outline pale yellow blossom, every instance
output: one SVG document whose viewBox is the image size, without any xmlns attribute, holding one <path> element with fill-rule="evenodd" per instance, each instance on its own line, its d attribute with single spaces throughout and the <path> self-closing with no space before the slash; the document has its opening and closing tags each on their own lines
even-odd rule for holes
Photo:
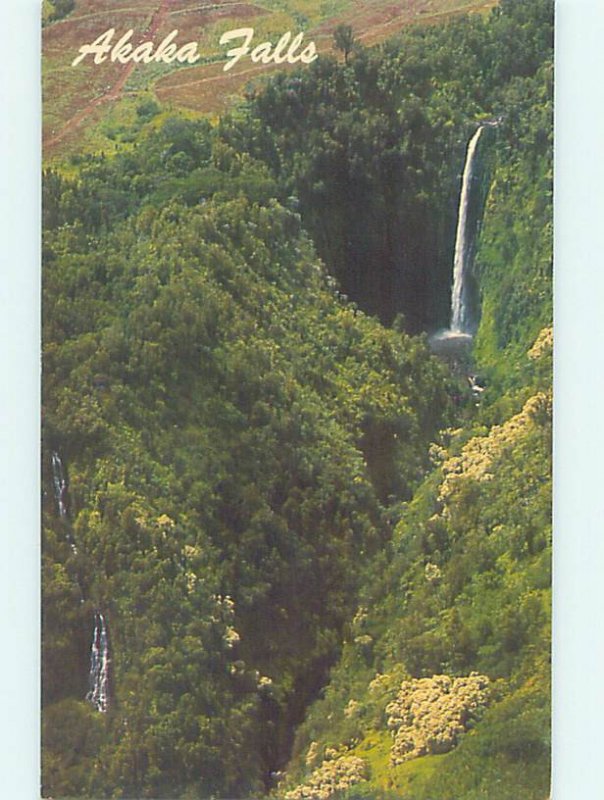
<svg viewBox="0 0 604 800">
<path fill-rule="evenodd" d="M 554 341 L 553 334 L 553 328 L 550 326 L 542 329 L 538 335 L 534 343 L 528 352 L 528 357 L 533 360 L 537 360 L 552 353 Z"/>
<path fill-rule="evenodd" d="M 431 678 L 415 679 L 404 681 L 395 700 L 386 707 L 388 718 L 388 727 L 393 733 L 394 741 L 391 753 L 391 762 L 393 766 L 422 755 L 444 753 L 452 749 L 457 743 L 459 736 L 466 730 L 468 722 L 479 714 L 486 705 L 489 697 L 489 678 L 474 672 L 467 677 L 452 678 L 446 675 L 435 675 Z"/>
<path fill-rule="evenodd" d="M 354 785 L 367 779 L 368 775 L 365 760 L 354 756 L 343 756 L 323 761 L 320 767 L 313 772 L 307 783 L 288 791 L 285 795 L 286 800 L 327 800 L 336 793 L 345 791 Z"/>
</svg>

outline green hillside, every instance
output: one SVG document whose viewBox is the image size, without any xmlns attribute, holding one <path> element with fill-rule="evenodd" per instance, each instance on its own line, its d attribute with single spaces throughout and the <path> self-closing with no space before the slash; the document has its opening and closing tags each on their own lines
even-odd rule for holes
<svg viewBox="0 0 604 800">
<path fill-rule="evenodd" d="M 133 143 L 132 123 L 136 118 L 137 104 L 142 100 L 161 106 L 164 119 L 174 113 L 190 116 L 201 114 L 216 117 L 244 97 L 251 83 L 261 87 L 272 74 L 292 67 L 287 63 L 255 63 L 247 55 L 225 73 L 228 46 L 219 44 L 223 33 L 244 28 L 253 29 L 253 48 L 266 41 L 275 46 L 285 34 L 303 35 L 305 43 L 313 42 L 318 53 L 335 54 L 333 33 L 340 25 L 351 25 L 357 38 L 366 45 L 373 45 L 418 22 L 439 24 L 447 19 L 470 11 L 485 14 L 498 0 L 309 0 L 218 0 L 205 4 L 192 0 L 130 0 L 126 3 L 100 2 L 96 0 L 42 0 L 43 84 L 43 145 L 45 158 L 59 163 L 70 155 L 103 151 L 112 154 Z M 90 44 L 111 28 L 117 32 L 113 44 L 130 29 L 134 45 L 151 41 L 156 47 L 176 29 L 179 43 L 195 43 L 199 57 L 198 63 L 104 63 L 100 70 L 88 57 L 74 69 L 71 65 L 83 45 Z"/>
<path fill-rule="evenodd" d="M 551 177 L 552 8 L 549 2 L 506 1 L 486 17 L 474 16 L 414 29 L 378 48 L 356 47 L 346 64 L 324 57 L 303 71 L 279 76 L 217 123 L 164 116 L 144 126 L 145 106 L 117 154 L 77 157 L 44 175 L 43 794 L 50 797 L 230 798 L 468 800 L 543 800 L 549 791 L 549 653 L 551 582 Z M 467 141 L 481 121 L 497 119 L 481 147 L 475 278 L 480 316 L 472 354 L 446 363 L 430 353 L 427 334 L 447 325 L 460 175 Z M 86 698 L 94 613 L 107 619 L 110 658 L 107 713 L 100 713 Z M 480 394 L 467 387 L 470 371 L 481 377 Z M 57 491 L 57 460 L 64 470 L 65 490 Z"/>
</svg>

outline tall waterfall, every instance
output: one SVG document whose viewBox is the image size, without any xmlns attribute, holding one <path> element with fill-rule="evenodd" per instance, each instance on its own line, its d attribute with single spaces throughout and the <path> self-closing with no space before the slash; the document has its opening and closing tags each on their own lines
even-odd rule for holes
<svg viewBox="0 0 604 800">
<path fill-rule="evenodd" d="M 86 698 L 100 713 L 106 713 L 108 708 L 109 676 L 109 645 L 106 621 L 102 613 L 96 611 L 90 658 L 89 691 Z"/>
<path fill-rule="evenodd" d="M 56 502 L 60 517 L 64 520 L 67 516 L 67 505 L 66 501 L 67 493 L 67 483 L 61 458 L 57 452 L 53 451 L 51 456 L 53 483 Z"/>
<path fill-rule="evenodd" d="M 453 333 L 471 334 L 470 325 L 466 278 L 471 267 L 473 239 L 473 234 L 469 222 L 469 212 L 473 180 L 475 173 L 476 155 L 479 141 L 486 125 L 481 125 L 470 140 L 467 148 L 459 207 L 455 247 L 450 329 Z"/>
</svg>

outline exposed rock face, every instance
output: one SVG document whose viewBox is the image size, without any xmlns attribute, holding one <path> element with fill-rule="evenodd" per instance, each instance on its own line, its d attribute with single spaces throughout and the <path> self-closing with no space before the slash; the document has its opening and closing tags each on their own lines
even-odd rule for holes
<svg viewBox="0 0 604 800">
<path fill-rule="evenodd" d="M 436 675 L 431 678 L 415 679 L 403 682 L 396 700 L 386 706 L 386 712 L 389 716 L 388 725 L 395 737 L 391 753 L 391 762 L 393 766 L 422 755 L 448 752 L 456 745 L 459 737 L 467 728 L 469 722 L 478 717 L 487 704 L 489 695 L 489 678 L 474 672 L 467 677 L 453 678 L 446 675 Z"/>
</svg>

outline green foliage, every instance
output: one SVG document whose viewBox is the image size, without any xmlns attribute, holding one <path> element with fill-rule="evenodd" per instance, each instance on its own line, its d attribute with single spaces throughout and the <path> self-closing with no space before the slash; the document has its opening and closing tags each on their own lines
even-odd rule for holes
<svg viewBox="0 0 604 800">
<path fill-rule="evenodd" d="M 334 30 L 333 36 L 334 40 L 334 47 L 343 53 L 345 63 L 348 63 L 348 57 L 354 48 L 355 44 L 355 40 L 352 27 L 350 25 L 340 24 Z"/>
<path fill-rule="evenodd" d="M 264 160 L 288 191 L 298 199 L 303 222 L 328 268 L 343 288 L 362 308 L 389 323 L 402 311 L 409 331 L 434 330 L 449 324 L 450 288 L 460 177 L 467 141 L 480 120 L 502 115 L 506 120 L 506 140 L 523 139 L 526 125 L 519 113 L 520 96 L 528 106 L 532 101 L 524 86 L 551 56 L 553 14 L 550 0 L 527 3 L 517 0 L 498 7 L 490 17 L 459 17 L 445 25 L 414 26 L 380 48 L 362 50 L 345 66 L 323 57 L 302 72 L 278 74 L 261 93 L 251 98 L 246 117 L 220 123 L 226 140 Z M 516 111 L 509 108 L 514 91 Z M 543 145 L 547 147 L 547 122 Z"/>
<path fill-rule="evenodd" d="M 43 0 L 42 14 L 43 16 L 43 23 L 46 24 L 64 19 L 75 9 L 75 0 Z"/>
<path fill-rule="evenodd" d="M 140 102 L 132 129 L 114 132 L 117 141 L 131 140 L 128 151 L 73 160 L 70 179 L 48 170 L 44 182 L 44 449 L 43 618 L 44 791 L 54 796 L 257 797 L 270 786 L 269 771 L 289 763 L 286 787 L 304 778 L 328 747 L 366 759 L 370 778 L 343 794 L 345 798 L 542 799 L 547 790 L 551 527 L 551 352 L 527 353 L 551 317 L 551 5 L 502 1 L 488 19 L 475 16 L 442 26 L 416 27 L 382 49 L 361 51 L 344 66 L 322 58 L 303 73 L 279 75 L 236 116 L 217 125 L 173 119 L 158 127 L 154 101 Z M 476 269 L 483 310 L 474 354 L 487 386 L 478 408 L 449 409 L 452 380 L 428 353 L 425 339 L 402 333 L 446 324 L 459 175 L 466 142 L 477 120 L 502 114 L 484 157 L 483 185 L 492 183 L 479 236 Z M 494 684 L 491 707 L 451 752 L 391 767 L 385 709 L 406 677 L 486 673 Z M 84 702 L 93 613 L 100 608 L 108 620 L 111 661 L 109 713 L 100 715 Z M 53 500 L 50 452 L 59 452 L 68 475 L 67 518 L 59 518 Z M 390 320 L 405 312 L 389 330 L 358 307 Z M 329 272 L 358 303 L 350 303 Z"/>
<path fill-rule="evenodd" d="M 466 426 L 443 435 L 434 451 L 435 469 L 409 503 L 397 508 L 398 521 L 392 544 L 373 564 L 373 579 L 363 583 L 355 622 L 346 628 L 342 656 L 330 674 L 330 682 L 298 730 L 289 776 L 291 784 L 302 781 L 309 770 L 305 762 L 311 741 L 319 758 L 326 748 L 343 748 L 368 760 L 371 778 L 350 791 L 350 797 L 373 798 L 404 797 L 414 800 L 543 798 L 549 786 L 549 669 L 551 582 L 551 349 L 531 350 L 542 329 L 551 325 L 551 54 L 545 49 L 534 59 L 535 49 L 550 41 L 550 25 L 539 18 L 546 5 L 505 3 L 492 15 L 499 42 L 516 29 L 524 54 L 512 71 L 506 55 L 493 43 L 492 80 L 508 82 L 480 100 L 504 116 L 492 141 L 491 187 L 480 231 L 476 269 L 483 309 L 474 353 L 487 388 L 473 417 L 460 417 Z M 452 752 L 441 756 L 425 756 L 393 768 L 388 761 L 392 740 L 386 729 L 385 710 L 402 679 L 442 673 L 465 676 L 474 669 L 494 680 L 492 706 Z M 475 38 L 483 23 L 475 22 L 464 29 Z"/>
<path fill-rule="evenodd" d="M 475 356 L 488 381 L 500 393 L 531 381 L 531 371 L 526 354 L 542 328 L 550 324 L 552 313 L 552 253 L 553 239 L 552 198 L 553 188 L 552 63 L 547 61 L 534 78 L 513 80 L 506 92 L 506 116 L 501 126 L 498 150 L 499 160 L 485 214 L 475 268 L 481 288 L 483 321 L 475 344 Z M 520 207 L 526 212 L 517 214 Z"/>
<path fill-rule="evenodd" d="M 144 100 L 137 106 L 136 111 L 138 117 L 146 121 L 151 119 L 158 114 L 160 110 L 159 106 L 151 97 L 146 100 Z"/>
<path fill-rule="evenodd" d="M 366 567 L 389 533 L 382 503 L 392 493 L 408 498 L 426 466 L 423 442 L 435 431 L 446 403 L 441 370 L 421 342 L 382 327 L 339 298 L 300 229 L 299 218 L 273 200 L 265 170 L 213 138 L 207 127 L 174 121 L 142 143 L 134 154 L 83 163 L 77 183 L 50 173 L 46 179 L 44 432 L 47 450 L 58 448 L 69 469 L 70 522 L 55 520 L 49 496 L 47 515 L 45 603 L 53 610 L 44 627 L 45 647 L 58 655 L 46 664 L 49 703 L 72 694 L 59 667 L 70 659 L 85 670 L 86 646 L 80 631 L 94 608 L 106 609 L 111 634 L 114 701 L 97 764 L 108 764 L 93 789 L 99 797 L 120 789 L 141 796 L 225 793 L 236 796 L 259 790 L 269 764 L 285 756 L 290 732 L 337 654 L 341 628 L 351 614 Z M 91 791 L 66 769 L 52 772 L 51 791 L 64 794 Z M 78 553 L 68 550 L 66 529 L 71 530 Z M 70 611 L 79 590 L 86 602 Z M 49 731 L 49 750 L 61 749 Z M 68 643 L 77 625 L 77 646 Z M 232 597 L 232 612 L 221 600 Z"/>
<path fill-rule="evenodd" d="M 450 451 L 460 453 L 444 463 L 444 480 L 439 468 L 409 505 L 396 531 L 393 550 L 384 571 L 375 571 L 372 586 L 366 583 L 361 595 L 362 606 L 346 636 L 342 657 L 334 669 L 323 699 L 315 703 L 298 732 L 291 779 L 299 780 L 310 741 L 320 755 L 327 748 L 345 747 L 370 761 L 372 777 L 365 796 L 388 797 L 387 788 L 398 787 L 399 796 L 422 800 L 430 798 L 542 798 L 549 780 L 549 690 L 551 522 L 550 417 L 536 412 L 536 403 L 528 402 L 526 410 L 496 431 L 470 439 L 464 446 L 451 442 Z M 492 706 L 454 752 L 440 758 L 424 757 L 394 768 L 388 764 L 392 739 L 385 729 L 385 709 L 408 674 L 420 677 L 440 673 L 465 676 L 474 669 L 495 679 Z M 489 454 L 488 464 L 470 455 L 477 452 Z"/>
</svg>

